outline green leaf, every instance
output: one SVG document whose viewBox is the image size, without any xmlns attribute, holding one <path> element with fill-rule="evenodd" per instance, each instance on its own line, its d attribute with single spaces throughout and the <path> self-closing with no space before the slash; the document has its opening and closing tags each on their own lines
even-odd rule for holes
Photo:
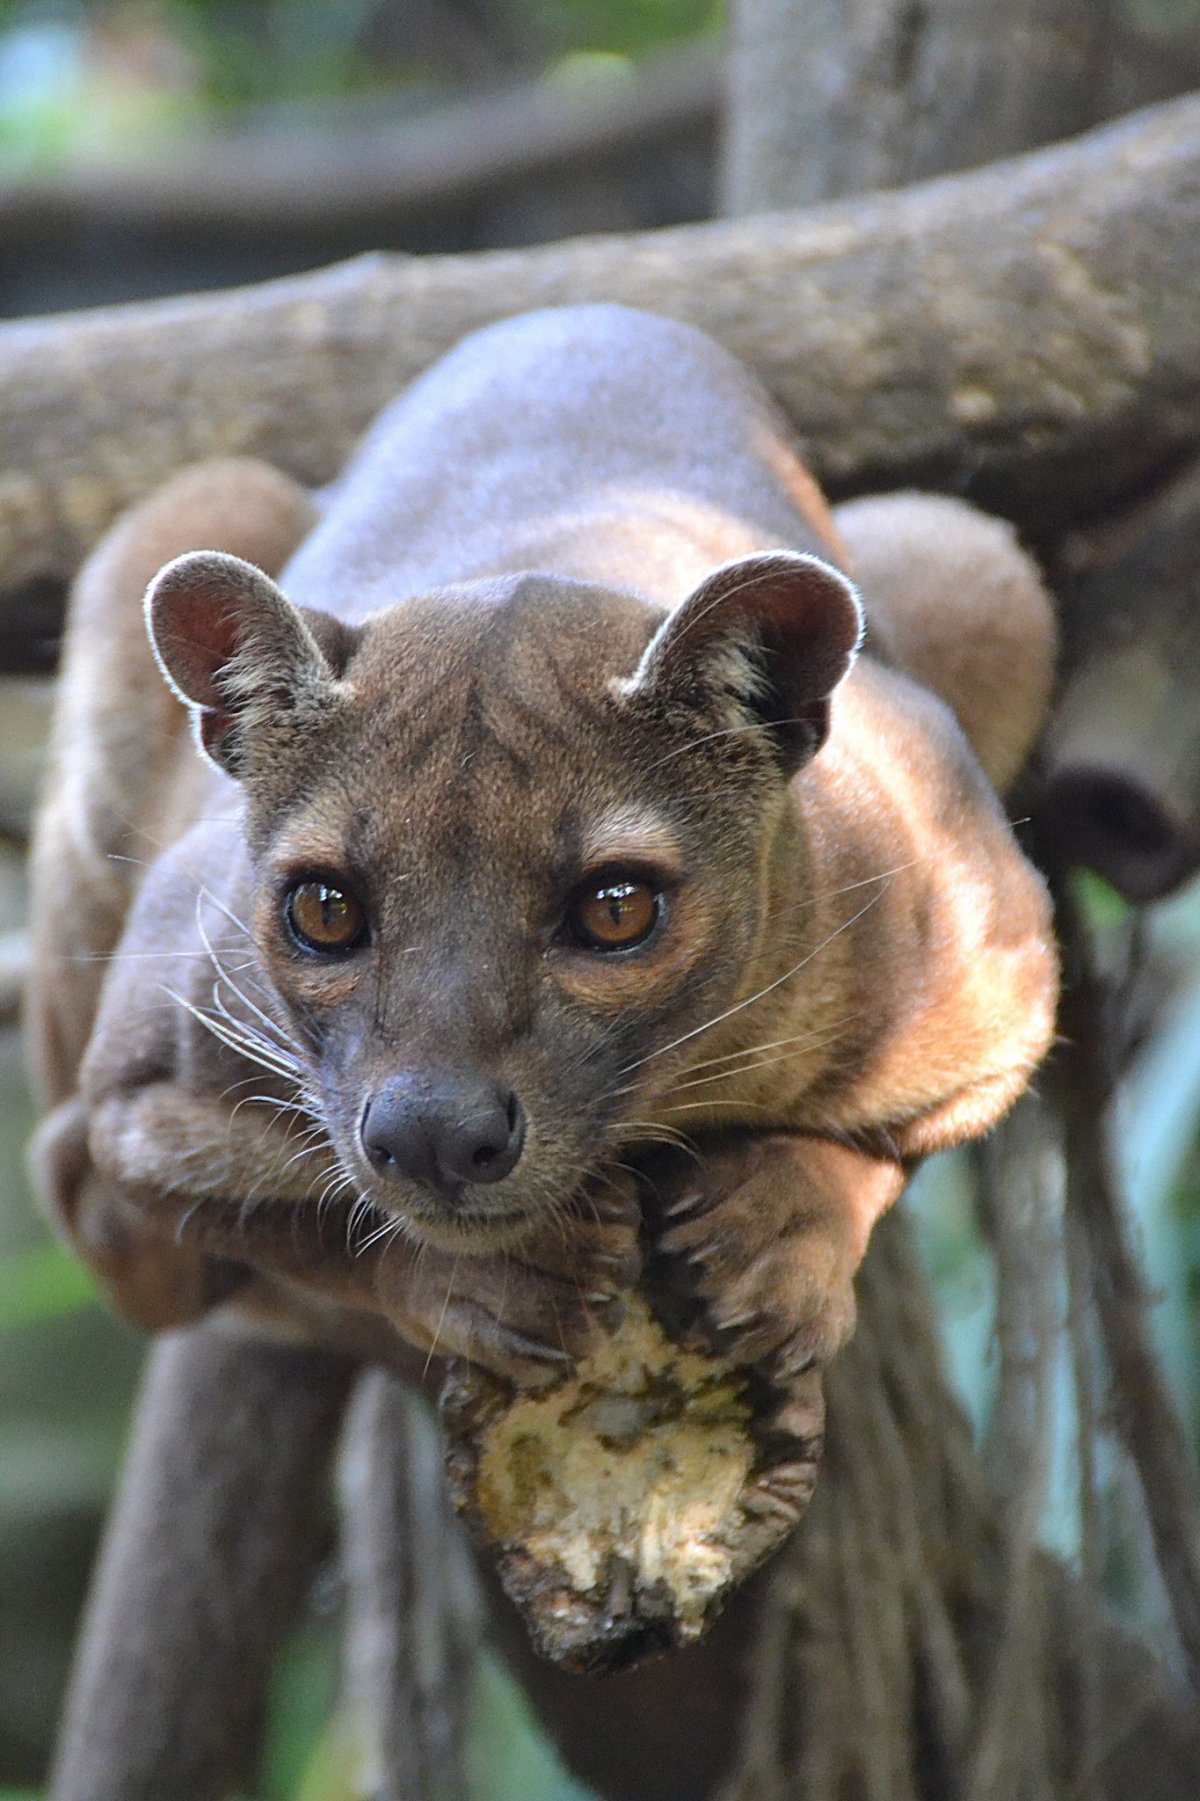
<svg viewBox="0 0 1200 1801">
<path fill-rule="evenodd" d="M 1092 928 L 1100 930 L 1118 925 L 1130 914 L 1130 905 L 1109 882 L 1092 870 L 1080 867 L 1071 872 L 1070 882 L 1073 898 Z"/>
<path fill-rule="evenodd" d="M 95 1304 L 100 1296 L 90 1275 L 69 1251 L 54 1242 L 45 1242 L 0 1259 L 0 1330 L 9 1330 L 63 1318 Z M 0 1790 L 0 1801 L 7 1800 Z"/>
</svg>

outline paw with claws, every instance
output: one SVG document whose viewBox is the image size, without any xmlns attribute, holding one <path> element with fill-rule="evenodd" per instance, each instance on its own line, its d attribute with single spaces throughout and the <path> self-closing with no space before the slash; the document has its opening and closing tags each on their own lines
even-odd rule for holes
<svg viewBox="0 0 1200 1801">
<path fill-rule="evenodd" d="M 661 1283 L 669 1322 L 691 1343 L 717 1351 L 739 1363 L 761 1366 L 772 1379 L 784 1381 L 812 1364 L 823 1364 L 849 1336 L 854 1320 L 853 1280 L 875 1220 L 898 1194 L 905 1178 L 899 1165 L 826 1138 L 798 1134 L 724 1136 L 702 1145 L 698 1161 L 657 1154 L 646 1166 L 647 1210 L 655 1228 L 656 1246 L 652 1269 Z"/>
</svg>

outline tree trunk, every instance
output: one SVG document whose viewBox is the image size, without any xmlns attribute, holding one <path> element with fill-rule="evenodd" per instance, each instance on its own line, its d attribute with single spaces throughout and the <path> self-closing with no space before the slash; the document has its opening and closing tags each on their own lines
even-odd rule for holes
<svg viewBox="0 0 1200 1801">
<path fill-rule="evenodd" d="M 352 1373 L 342 1359 L 253 1342 L 204 1327 L 160 1339 L 151 1357 L 121 1486 L 93 1582 L 49 1794 L 58 1801 L 203 1801 L 253 1782 L 272 1664 L 318 1545 L 328 1472 Z"/>
<path fill-rule="evenodd" d="M 1076 134 L 1096 122 L 1095 90 L 1103 51 L 1109 39 L 1109 6 L 1097 0 L 899 0 L 743 0 L 732 8 L 723 188 L 724 210 L 732 214 L 788 208 L 918 180 L 1009 156 Z"/>
<path fill-rule="evenodd" d="M 465 1760 L 473 1653 L 479 1637 L 478 1606 L 461 1533 L 448 1502 L 436 1431 L 426 1406 L 385 1371 L 377 1370 L 363 1376 L 351 1410 L 343 1466 L 343 1553 L 348 1582 L 349 1641 L 344 1706 L 365 1749 L 362 1789 L 375 1801 L 464 1801 L 468 1793 Z"/>
</svg>

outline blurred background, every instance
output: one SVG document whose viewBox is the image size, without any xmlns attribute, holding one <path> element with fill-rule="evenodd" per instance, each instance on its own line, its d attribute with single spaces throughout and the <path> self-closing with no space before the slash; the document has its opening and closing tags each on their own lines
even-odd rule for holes
<svg viewBox="0 0 1200 1801">
<path fill-rule="evenodd" d="M 436 253 L 681 222 L 711 213 L 717 150 L 722 10 L 716 0 L 135 0 L 117 4 L 0 3 L 0 315 L 15 316 L 267 279 L 374 248 Z M 36 1795 L 100 1518 L 117 1466 L 143 1345 L 97 1305 L 88 1281 L 37 1220 L 22 1169 L 33 1109 L 22 1074 L 16 1018 L 25 906 L 21 866 L 46 726 L 52 647 L 28 635 L 0 661 L 0 1676 L 0 1801 Z M 1107 966 L 1128 987 L 1136 1040 L 1127 1052 L 1122 1151 L 1142 1251 L 1155 1292 L 1158 1345 L 1194 1436 L 1200 1428 L 1200 1382 L 1195 1355 L 1200 1274 L 1200 892 L 1134 913 L 1097 879 L 1080 878 L 1078 896 L 1100 937 Z M 263 1795 L 271 1801 L 348 1801 L 354 1792 L 335 1699 L 339 1581 L 331 1550 L 280 1673 Z M 984 1419 L 992 1389 L 990 1264 L 975 1227 L 966 1157 L 929 1167 L 913 1199 L 959 1385 L 974 1418 Z M 562 1801 L 581 1792 L 564 1780 L 499 1671 L 487 1669 L 479 1688 L 474 1756 L 485 1801 Z M 1144 1526 L 1116 1462 L 1101 1492 L 1115 1522 L 1109 1588 L 1144 1616 L 1162 1606 L 1145 1572 Z M 1046 1542 L 1070 1558 L 1078 1545 L 1071 1380 L 1064 1351 L 1056 1429 L 1056 1475 L 1042 1528 Z"/>
<path fill-rule="evenodd" d="M 630 228 L 704 216 L 710 209 L 720 18 L 715 0 L 278 0 L 275 4 L 220 0 L 116 0 L 111 4 L 0 4 L 0 311 L 12 314 L 262 279 L 375 247 L 434 252 L 542 240 L 582 230 Z"/>
</svg>

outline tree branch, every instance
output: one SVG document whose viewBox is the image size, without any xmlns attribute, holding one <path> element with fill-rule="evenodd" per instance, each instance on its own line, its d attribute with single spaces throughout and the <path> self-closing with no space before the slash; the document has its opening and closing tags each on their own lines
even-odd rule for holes
<svg viewBox="0 0 1200 1801">
<path fill-rule="evenodd" d="M 68 577 L 110 518 L 180 465 L 214 451 L 260 454 L 309 481 L 328 480 L 373 412 L 470 328 L 532 306 L 605 299 L 674 314 L 707 328 L 764 376 L 797 424 L 819 473 L 838 491 L 918 479 L 963 488 L 1036 529 L 1072 521 L 1132 490 L 1200 440 L 1200 242 L 1193 228 L 1200 197 L 1200 98 L 1167 104 L 1068 144 L 981 171 L 793 216 L 772 216 L 511 251 L 422 259 L 377 256 L 255 289 L 13 324 L 0 332 L 0 566 L 4 591 Z"/>
<path fill-rule="evenodd" d="M 778 0 L 770 7 L 744 0 L 732 7 L 729 73 L 731 123 L 725 157 L 726 211 L 741 212 L 887 187 L 953 169 L 964 169 L 1067 136 L 1096 121 L 1092 90 L 1097 48 L 1112 31 L 1108 9 L 1089 0 L 1009 0 L 1002 9 L 985 0 L 879 0 Z M 776 83 L 789 95 L 786 107 L 755 104 Z"/>
</svg>

